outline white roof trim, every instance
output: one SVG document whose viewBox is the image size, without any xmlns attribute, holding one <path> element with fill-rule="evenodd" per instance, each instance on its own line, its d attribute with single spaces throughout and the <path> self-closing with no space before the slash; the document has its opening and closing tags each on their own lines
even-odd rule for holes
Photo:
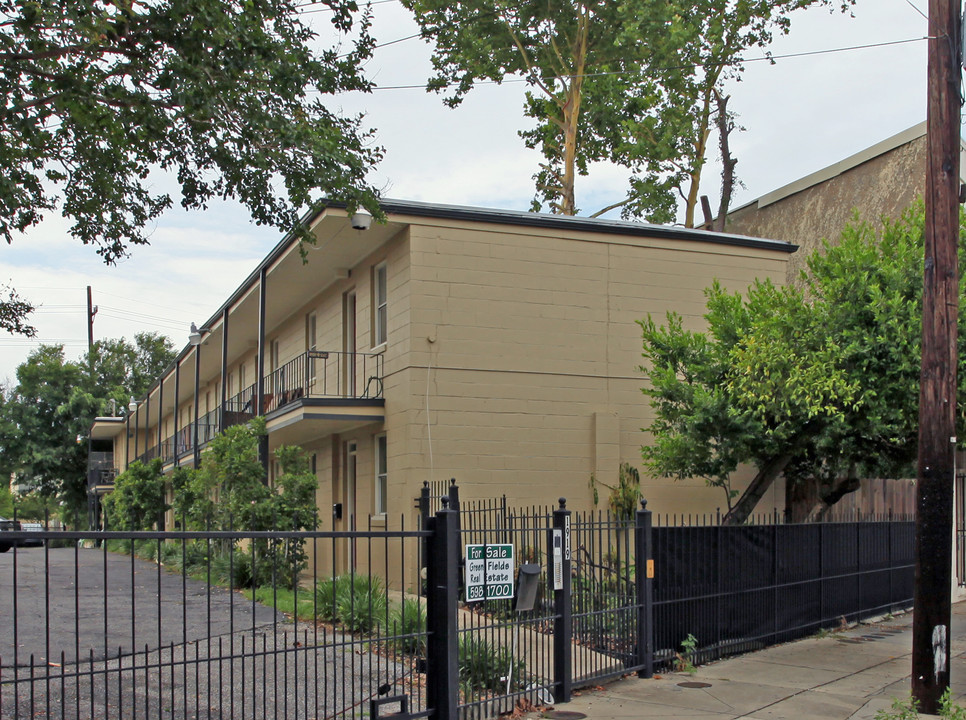
<svg viewBox="0 0 966 720">
<path fill-rule="evenodd" d="M 834 164 L 808 175 L 729 211 L 729 215 L 741 209 L 755 205 L 759 209 L 833 178 L 894 149 L 926 135 L 926 122 L 922 122 L 908 129 L 894 135 Z M 961 138 L 961 177 L 966 169 L 966 143 Z"/>
</svg>

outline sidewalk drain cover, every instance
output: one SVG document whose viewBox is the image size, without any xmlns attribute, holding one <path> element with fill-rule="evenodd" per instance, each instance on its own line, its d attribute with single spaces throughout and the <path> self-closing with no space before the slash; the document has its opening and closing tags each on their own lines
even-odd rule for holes
<svg viewBox="0 0 966 720">
<path fill-rule="evenodd" d="M 587 717 L 586 714 L 574 711 L 561 711 L 553 710 L 542 713 L 544 718 L 551 718 L 555 720 L 583 720 Z"/>
<path fill-rule="evenodd" d="M 710 683 L 695 681 L 687 681 L 685 682 L 678 683 L 678 686 L 683 688 L 696 689 L 711 687 L 712 686 Z"/>
</svg>

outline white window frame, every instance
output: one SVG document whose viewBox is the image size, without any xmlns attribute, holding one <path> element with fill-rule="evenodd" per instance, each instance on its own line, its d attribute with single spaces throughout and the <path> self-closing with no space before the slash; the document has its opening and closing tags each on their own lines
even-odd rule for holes
<svg viewBox="0 0 966 720">
<path fill-rule="evenodd" d="M 305 347 L 306 351 L 317 349 L 317 313 L 313 311 L 305 315 Z"/>
<path fill-rule="evenodd" d="M 373 348 L 386 344 L 388 337 L 388 264 L 384 261 L 373 266 L 372 277 L 372 320 Z"/>
<path fill-rule="evenodd" d="M 374 436 L 374 515 L 387 515 L 388 505 L 388 480 L 387 437 L 384 433 Z"/>
</svg>

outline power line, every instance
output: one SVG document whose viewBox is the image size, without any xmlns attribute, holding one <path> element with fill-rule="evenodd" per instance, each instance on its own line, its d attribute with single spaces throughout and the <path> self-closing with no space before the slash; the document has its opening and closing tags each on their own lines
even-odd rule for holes
<svg viewBox="0 0 966 720">
<path fill-rule="evenodd" d="M 818 50 L 750 58 L 738 58 L 728 63 L 712 63 L 656 68 L 656 72 L 702 67 L 735 66 L 755 62 L 773 62 L 777 60 L 824 55 L 893 46 L 924 41 L 928 39 L 924 36 L 915 38 Z M 428 84 L 419 84 L 388 86 L 374 86 L 372 90 L 428 89 Z M 572 78 L 583 77 L 616 76 L 630 74 L 624 71 L 575 74 L 566 77 Z M 486 80 L 479 80 L 474 84 L 489 84 L 493 85 L 528 82 L 527 78 L 511 78 L 500 81 Z M 420 35 L 416 35 L 398 39 L 382 45 L 383 46 L 404 41 Z"/>
<path fill-rule="evenodd" d="M 100 310 L 108 310 L 113 312 L 120 313 L 134 317 L 150 319 L 173 324 L 178 323 L 180 326 L 184 324 L 168 316 L 159 316 L 127 310 L 126 309 L 103 305 L 99 305 Z"/>
<path fill-rule="evenodd" d="M 905 0 L 906 3 L 911 7 L 920 15 L 928 21 L 928 16 L 921 10 L 910 0 Z"/>
<path fill-rule="evenodd" d="M 179 314 L 189 314 L 195 311 L 190 311 L 184 308 L 175 308 L 154 303 L 147 303 L 142 300 L 138 300 L 121 296 L 105 291 L 97 291 L 98 295 L 104 295 L 130 302 L 134 302 L 142 305 L 176 313 Z M 199 309 L 202 306 L 198 305 Z"/>
</svg>

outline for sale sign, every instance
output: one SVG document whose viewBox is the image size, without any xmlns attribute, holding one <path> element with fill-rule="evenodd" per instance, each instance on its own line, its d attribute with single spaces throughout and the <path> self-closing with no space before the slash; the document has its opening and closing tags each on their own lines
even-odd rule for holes
<svg viewBox="0 0 966 720">
<path fill-rule="evenodd" d="M 515 565 L 514 558 L 514 549 L 512 544 L 468 544 L 465 549 L 466 602 L 494 599 L 513 598 Z"/>
</svg>

